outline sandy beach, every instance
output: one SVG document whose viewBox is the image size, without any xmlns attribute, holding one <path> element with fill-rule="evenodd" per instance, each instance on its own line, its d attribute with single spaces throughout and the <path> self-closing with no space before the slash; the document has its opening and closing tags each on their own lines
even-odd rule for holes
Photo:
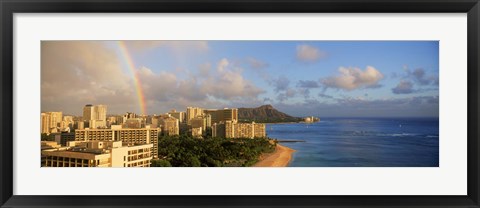
<svg viewBox="0 0 480 208">
<path fill-rule="evenodd" d="M 277 144 L 275 152 L 268 154 L 262 155 L 259 162 L 258 162 L 252 167 L 286 167 L 290 161 L 292 157 L 293 152 L 296 150 Z"/>
</svg>

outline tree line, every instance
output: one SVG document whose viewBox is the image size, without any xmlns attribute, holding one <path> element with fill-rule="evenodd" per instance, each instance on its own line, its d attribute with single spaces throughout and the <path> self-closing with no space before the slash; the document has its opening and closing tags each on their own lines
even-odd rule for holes
<svg viewBox="0 0 480 208">
<path fill-rule="evenodd" d="M 158 151 L 159 159 L 152 160 L 151 167 L 246 167 L 254 165 L 258 160 L 261 154 L 266 153 L 270 153 L 274 151 L 276 146 L 276 142 L 267 138 L 237 138 L 233 139 L 221 138 L 214 138 L 210 137 L 201 139 L 186 135 L 180 135 L 176 136 L 163 136 L 158 139 Z"/>
</svg>

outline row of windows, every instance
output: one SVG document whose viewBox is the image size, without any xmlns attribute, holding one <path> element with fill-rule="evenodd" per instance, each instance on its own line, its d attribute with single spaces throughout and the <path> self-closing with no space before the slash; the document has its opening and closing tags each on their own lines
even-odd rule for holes
<svg viewBox="0 0 480 208">
<path fill-rule="evenodd" d="M 150 165 L 150 161 L 139 161 L 139 162 L 128 164 L 127 168 L 128 167 L 149 167 Z"/>
<path fill-rule="evenodd" d="M 127 141 L 142 141 L 146 142 L 148 140 L 145 138 L 121 138 L 118 140 Z"/>
<path fill-rule="evenodd" d="M 102 165 L 106 165 L 110 164 L 108 159 L 99 160 L 91 160 L 81 159 L 62 157 L 58 157 L 57 159 L 53 159 L 53 157 L 47 157 L 45 161 L 45 165 L 48 167 L 86 167 L 90 166 L 90 167 Z"/>
<path fill-rule="evenodd" d="M 59 162 L 52 161 L 54 162 L 50 161 L 46 161 L 46 162 L 45 166 L 48 167 L 89 167 L 89 165 L 85 163 L 86 164 L 78 163 L 65 163 L 65 164 L 61 162 L 57 163 Z"/>
<path fill-rule="evenodd" d="M 149 158 L 150 156 L 150 154 L 148 153 L 144 154 L 142 154 L 133 156 L 129 156 L 128 159 L 128 161 L 133 161 L 140 160 L 145 158 Z"/>
<path fill-rule="evenodd" d="M 123 134 L 142 134 L 144 135 L 148 132 L 145 131 L 121 131 L 118 133 Z"/>
<path fill-rule="evenodd" d="M 81 162 L 85 163 L 89 163 L 89 161 L 93 162 L 93 160 L 83 159 L 75 158 L 63 157 L 51 156 L 47 156 L 46 159 L 48 160 L 61 161 L 72 162 L 83 163 Z"/>
<path fill-rule="evenodd" d="M 128 153 L 129 155 L 134 154 L 146 152 L 150 152 L 151 150 L 151 148 L 141 148 L 143 149 L 139 149 L 128 151 Z"/>
<path fill-rule="evenodd" d="M 88 134 L 112 134 L 112 131 L 87 131 Z"/>
</svg>

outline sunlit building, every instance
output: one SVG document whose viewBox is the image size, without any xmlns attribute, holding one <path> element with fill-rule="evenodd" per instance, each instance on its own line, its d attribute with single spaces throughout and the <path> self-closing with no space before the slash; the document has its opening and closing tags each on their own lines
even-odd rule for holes
<svg viewBox="0 0 480 208">
<path fill-rule="evenodd" d="M 234 124 L 234 133 L 235 131 L 233 138 L 251 138 L 255 137 L 254 130 L 255 124 L 253 123 L 238 123 Z"/>
<path fill-rule="evenodd" d="M 73 116 L 63 116 L 63 119 L 60 126 L 61 129 L 67 129 L 65 128 L 73 129 L 74 127 L 74 121 Z"/>
<path fill-rule="evenodd" d="M 67 147 L 43 150 L 42 153 L 45 159 L 41 166 L 48 167 L 150 167 L 152 156 L 151 151 L 153 144 L 144 144 L 128 146 L 123 146 L 122 141 L 77 141 L 75 142 L 69 142 Z"/>
<path fill-rule="evenodd" d="M 266 136 L 265 129 L 265 124 L 259 124 L 254 122 L 250 123 L 239 123 L 231 121 L 225 121 L 227 122 L 222 122 L 213 124 L 212 129 L 212 135 L 213 137 L 236 138 L 249 138 L 264 137 Z"/>
<path fill-rule="evenodd" d="M 198 117 L 191 119 L 191 128 L 201 128 L 205 130 L 207 126 L 207 123 L 206 118 L 205 118 L 202 116 L 198 116 Z"/>
<path fill-rule="evenodd" d="M 41 133 L 44 134 L 42 133 L 49 134 L 50 132 L 50 118 L 49 114 L 45 113 L 41 113 Z"/>
<path fill-rule="evenodd" d="M 120 125 L 112 125 L 111 129 L 93 129 L 75 130 L 75 141 L 122 141 L 124 145 L 130 146 L 140 144 L 153 144 L 152 151 L 152 156 L 157 158 L 158 154 L 158 137 L 161 131 L 159 128 L 128 128 L 124 128 Z"/>
<path fill-rule="evenodd" d="M 76 121 L 75 124 L 74 129 L 82 130 L 86 127 L 84 127 L 85 122 L 83 121 Z"/>
<path fill-rule="evenodd" d="M 63 119 L 63 113 L 61 112 L 47 112 L 50 114 L 51 118 L 50 123 L 51 127 L 60 127 L 60 125 Z"/>
<path fill-rule="evenodd" d="M 137 118 L 138 117 L 137 114 L 136 114 L 132 112 L 128 112 L 124 114 L 123 117 L 124 119 L 123 120 L 125 121 L 130 118 Z"/>
<path fill-rule="evenodd" d="M 235 125 L 234 125 L 235 123 L 231 121 L 222 122 L 224 121 L 220 122 L 220 123 L 224 123 L 225 127 L 225 135 L 220 137 L 231 138 L 235 138 Z"/>
<path fill-rule="evenodd" d="M 179 120 L 179 123 L 181 123 L 185 122 L 186 118 L 186 113 L 184 112 L 178 112 L 174 109 L 173 109 L 167 114 L 169 114 L 173 117 Z"/>
<path fill-rule="evenodd" d="M 62 114 L 64 113 L 60 112 L 43 112 L 45 113 L 41 113 L 41 133 L 45 133 L 48 134 L 58 132 L 62 124 L 62 118 L 63 120 Z"/>
<path fill-rule="evenodd" d="M 145 125 L 153 124 L 152 123 L 153 117 L 156 115 L 151 116 L 153 115 L 147 115 L 145 118 Z"/>
<path fill-rule="evenodd" d="M 83 111 L 83 121 L 88 122 L 88 126 L 89 128 L 93 128 L 106 127 L 107 125 L 106 119 L 107 107 L 106 105 L 94 105 L 88 104 L 84 106 Z"/>
<path fill-rule="evenodd" d="M 173 117 L 160 117 L 158 121 L 158 125 L 160 126 L 164 135 L 179 135 L 179 120 Z"/>
<path fill-rule="evenodd" d="M 321 120 L 320 119 L 316 117 L 312 116 L 310 116 L 302 118 L 304 119 L 304 122 L 309 123 L 317 122 Z"/>
<path fill-rule="evenodd" d="M 267 136 L 266 133 L 266 126 L 267 125 L 263 124 L 252 122 L 252 123 L 254 126 L 254 137 L 259 138 L 263 138 Z"/>
<path fill-rule="evenodd" d="M 122 125 L 124 123 L 123 116 L 109 116 L 107 119 L 107 127 L 110 127 L 112 125 Z"/>
<path fill-rule="evenodd" d="M 199 116 L 203 115 L 203 111 L 205 111 L 201 108 L 195 107 L 187 107 L 186 114 L 186 120 L 187 124 L 189 124 L 190 126 L 191 119 L 196 118 L 198 116 Z"/>
<path fill-rule="evenodd" d="M 124 128 L 141 128 L 145 126 L 145 124 L 142 118 L 130 118 L 128 119 L 127 119 L 125 123 L 123 125 Z"/>
<path fill-rule="evenodd" d="M 153 116 L 152 118 L 152 122 L 150 126 L 153 128 L 158 128 L 160 127 L 159 122 L 159 118 L 160 120 L 161 116 Z"/>
</svg>

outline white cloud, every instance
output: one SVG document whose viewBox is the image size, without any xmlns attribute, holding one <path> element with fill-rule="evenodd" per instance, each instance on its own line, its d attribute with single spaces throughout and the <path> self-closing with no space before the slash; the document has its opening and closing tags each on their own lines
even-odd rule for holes
<svg viewBox="0 0 480 208">
<path fill-rule="evenodd" d="M 165 101 L 169 100 L 172 95 L 172 91 L 168 89 L 176 89 L 178 80 L 175 74 L 168 72 L 162 71 L 156 74 L 150 69 L 146 67 L 143 67 L 136 71 L 139 79 L 144 93 L 147 99 L 157 100 L 161 101 Z"/>
<path fill-rule="evenodd" d="M 305 45 L 301 45 L 297 46 L 296 56 L 299 61 L 306 62 L 314 62 L 320 59 L 321 58 L 325 57 L 326 53 L 322 51 L 315 47 L 309 45 L 303 44 Z"/>
<path fill-rule="evenodd" d="M 229 61 L 224 58 L 217 63 L 217 71 L 206 79 L 202 84 L 201 88 L 203 92 L 207 94 L 216 98 L 223 99 L 229 99 L 241 97 L 256 97 L 265 91 L 257 87 L 252 83 L 244 78 L 242 74 L 242 70 L 239 68 L 234 68 L 230 67 Z"/>
<path fill-rule="evenodd" d="M 220 60 L 217 65 L 217 72 L 222 73 L 227 66 L 229 65 L 229 61 L 225 58 L 224 58 Z"/>
<path fill-rule="evenodd" d="M 363 72 L 360 68 L 350 67 L 346 68 L 341 66 L 338 70 L 340 73 L 340 75 L 330 77 L 320 80 L 325 88 L 335 88 L 339 89 L 348 90 L 348 91 L 360 88 L 379 87 L 379 81 L 383 79 L 384 75 L 378 70 L 371 66 L 367 66 Z"/>
<path fill-rule="evenodd" d="M 180 78 L 173 73 L 164 71 L 156 73 L 145 67 L 141 68 L 138 73 L 147 98 L 157 103 L 165 105 L 173 105 L 172 108 L 179 104 L 184 104 L 188 106 L 196 104 L 203 106 L 207 103 L 213 106 L 221 105 L 222 100 L 249 100 L 256 99 L 259 94 L 264 92 L 242 76 L 241 69 L 236 68 L 232 68 L 228 59 L 221 59 L 217 64 L 217 70 L 210 71 L 211 65 L 209 64 L 201 65 L 200 67 L 206 74 L 208 69 L 209 76 L 197 76 L 190 74 L 185 78 Z"/>
<path fill-rule="evenodd" d="M 41 95 L 43 111 L 54 111 L 58 110 L 77 115 L 81 115 L 82 108 L 86 104 L 107 104 L 109 113 L 122 113 L 129 111 L 140 112 L 135 83 L 131 73 L 123 71 L 123 62 L 116 56 L 119 54 L 102 41 L 48 41 L 42 43 Z M 146 67 L 137 68 L 135 72 L 144 93 L 148 113 L 162 113 L 172 108 L 182 109 L 187 106 L 194 105 L 206 107 L 230 107 L 226 103 L 242 101 L 256 101 L 263 91 L 243 76 L 241 68 L 233 66 L 228 59 L 221 59 L 217 65 L 217 70 L 211 70 L 211 64 L 207 63 L 198 67 L 198 73 L 187 73 L 172 69 L 168 71 L 156 71 Z M 199 72 L 204 76 L 198 76 Z"/>
</svg>

